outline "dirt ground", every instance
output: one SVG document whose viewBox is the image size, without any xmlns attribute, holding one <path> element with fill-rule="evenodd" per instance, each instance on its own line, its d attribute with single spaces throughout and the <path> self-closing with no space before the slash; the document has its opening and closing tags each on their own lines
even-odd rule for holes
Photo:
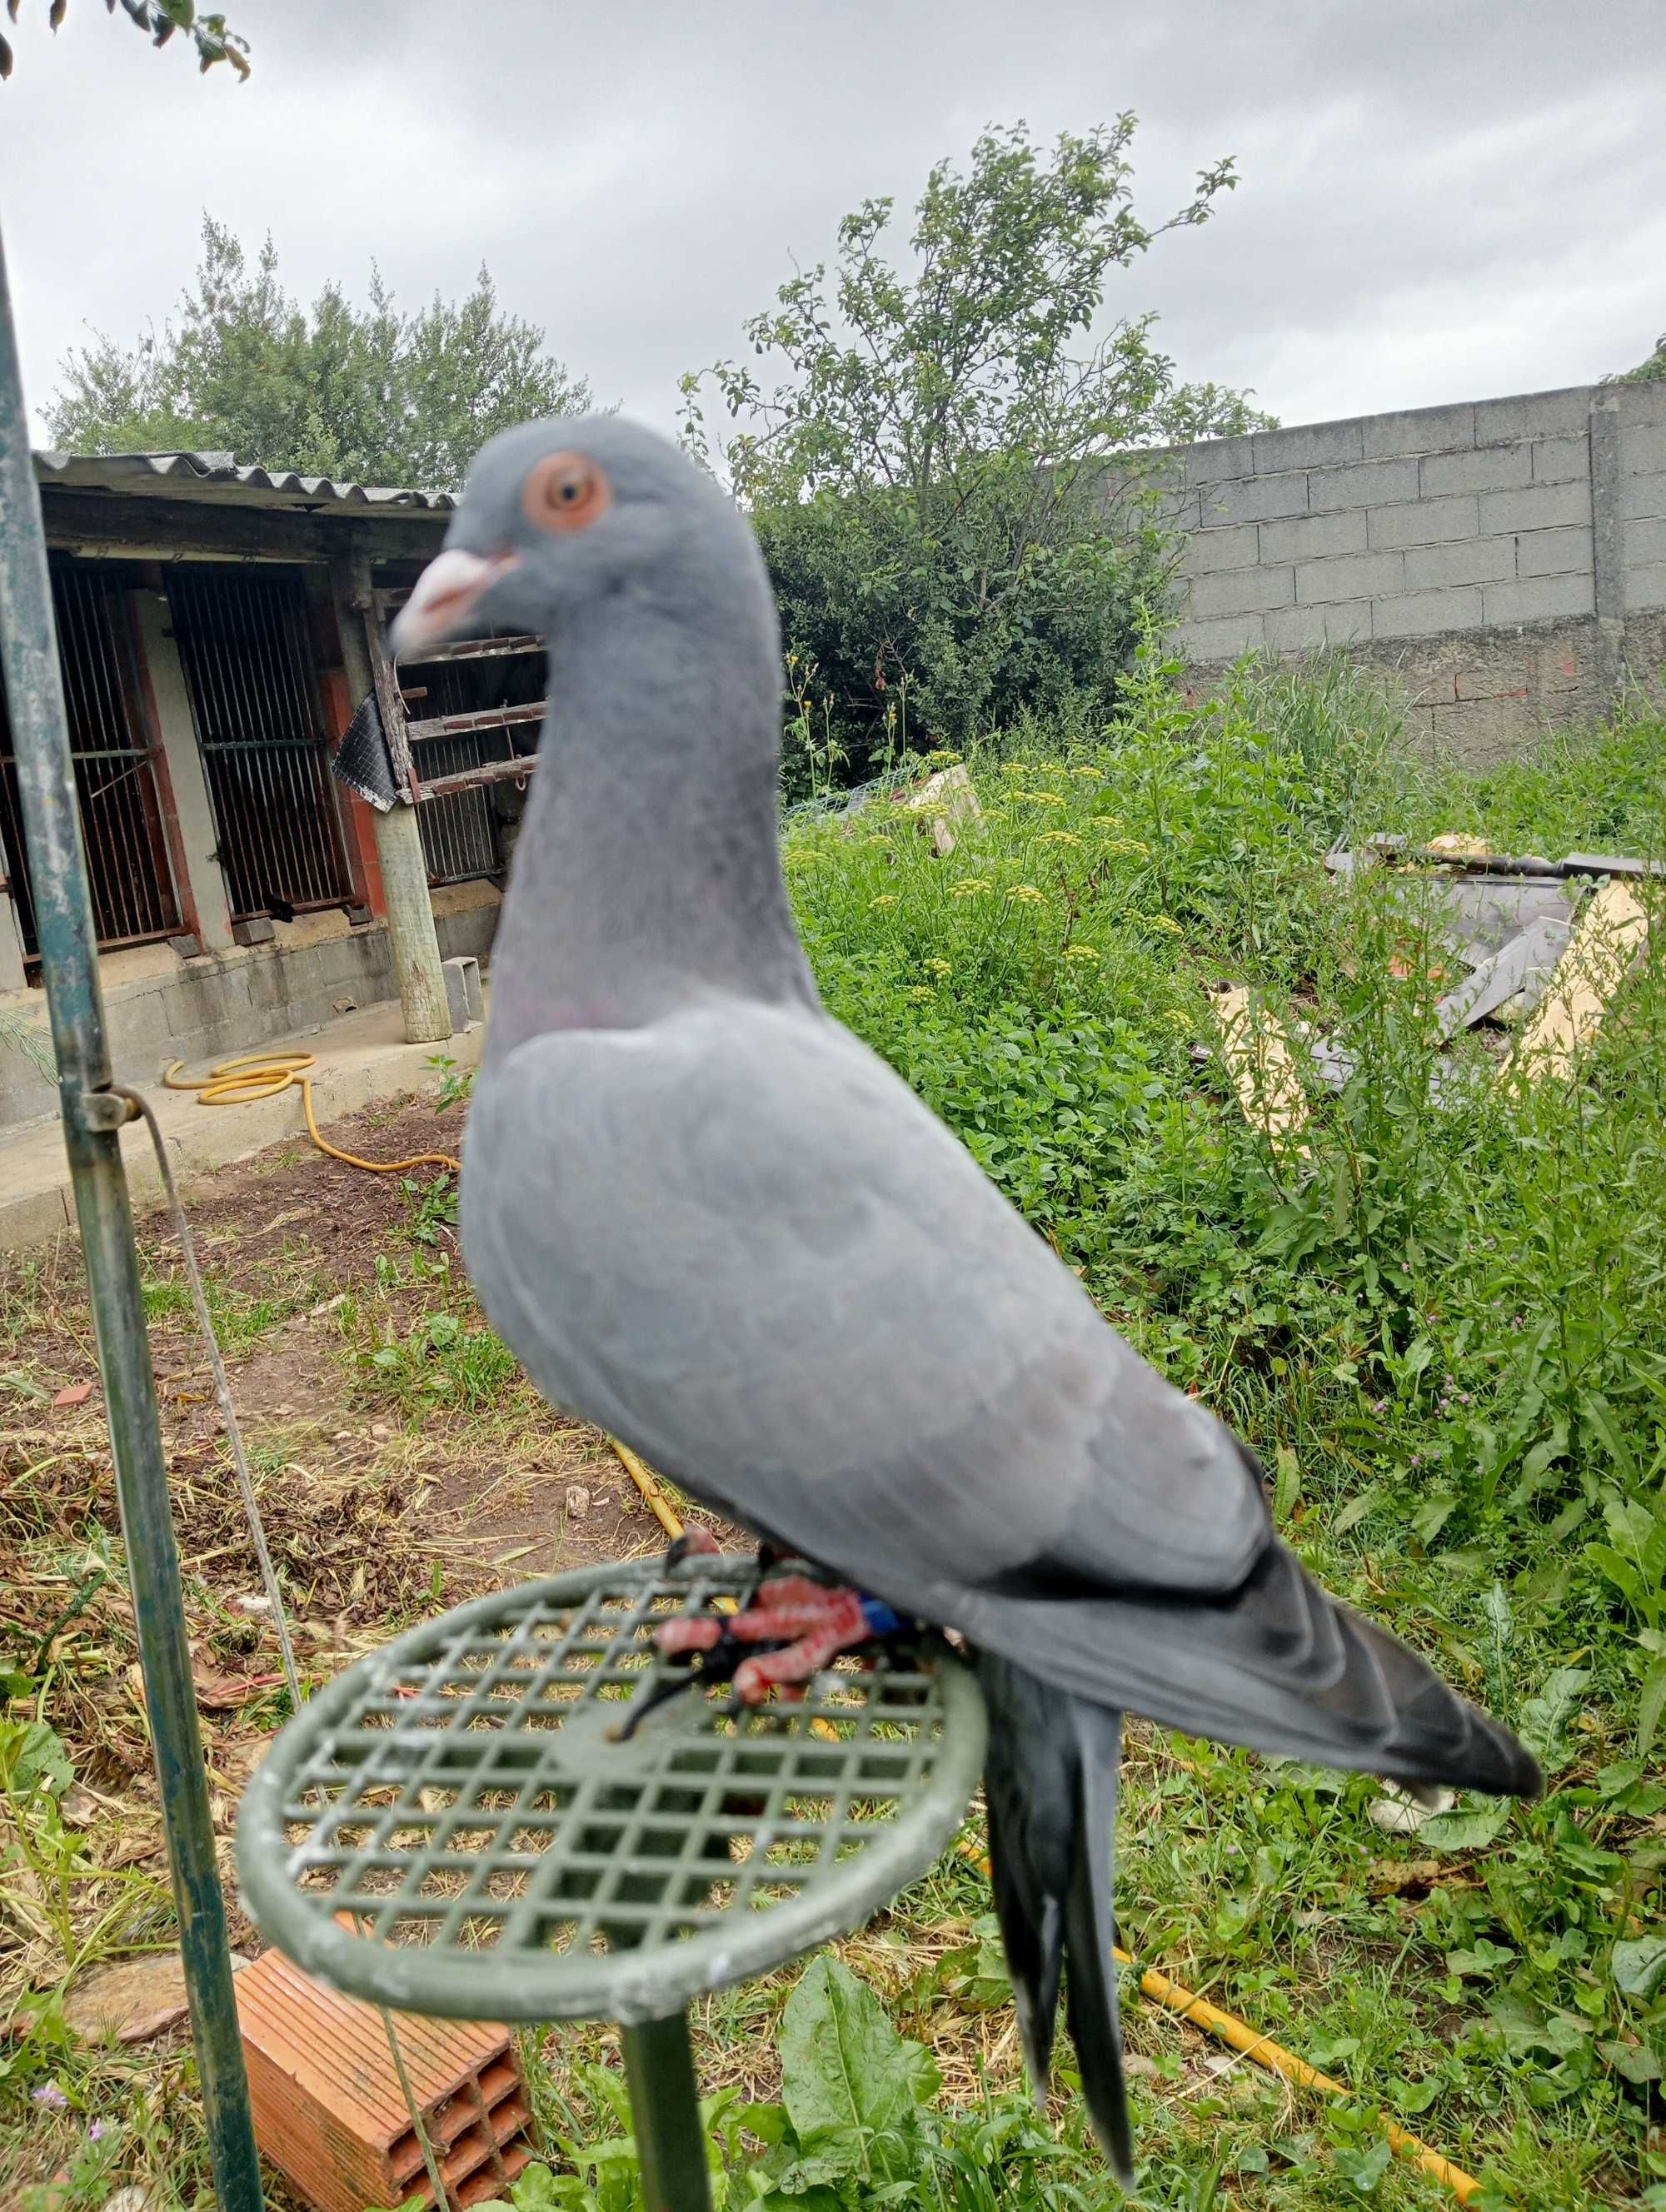
<svg viewBox="0 0 1666 2212">
<path fill-rule="evenodd" d="M 553 1414 L 484 1329 L 456 1247 L 453 1192 L 432 1170 L 379 1176 L 337 1164 L 300 1140 L 216 1172 L 187 1201 L 272 1553 L 289 1598 L 298 1661 L 315 1685 L 420 1618 L 495 1586 L 661 1548 L 665 1537 L 603 1436 Z M 68 1236 L 50 1249 L 0 1264 L 0 1674 L 58 1733 L 76 1768 L 64 1812 L 97 1867 L 154 1874 L 161 1912 L 165 1868 L 111 1461 L 79 1250 Z M 151 1212 L 138 1224 L 152 1345 L 204 1735 L 235 1946 L 259 1948 L 237 1901 L 229 1847 L 238 1796 L 285 1712 L 277 1650 L 167 1216 Z M 342 1147 L 381 1160 L 456 1146 L 459 1112 L 412 1101 L 357 1115 L 325 1131 Z M 0 2041 L 16 2006 L 63 1977 L 62 1951 L 32 1914 L 0 1911 Z M 159 2065 L 183 2051 L 183 2028 L 155 2045 Z M 449 1332 L 436 1350 L 428 1336 L 438 1315 Z"/>
</svg>

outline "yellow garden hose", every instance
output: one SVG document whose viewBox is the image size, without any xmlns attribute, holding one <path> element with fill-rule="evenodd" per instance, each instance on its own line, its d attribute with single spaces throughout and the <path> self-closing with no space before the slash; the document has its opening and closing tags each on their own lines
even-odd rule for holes
<svg viewBox="0 0 1666 2212">
<path fill-rule="evenodd" d="M 1221 2040 L 1252 2061 L 1294 2085 L 1348 2100 L 1354 2094 L 1345 2084 L 1322 2072 L 1275 2041 L 1155 1969 L 1141 1969 L 1139 1985 L 1141 1994 Z M 1392 2149 L 1449 2187 L 1460 2203 L 1468 2204 L 1481 2193 L 1481 2182 L 1394 2122 L 1384 2118 L 1382 2126 Z M 964 1840 L 957 1848 L 960 1855 L 989 1877 L 991 1863 L 972 1841 Z M 1133 1966 L 1137 1963 L 1122 1948 L 1113 1945 L 1113 1956 L 1119 1965 Z"/>
<path fill-rule="evenodd" d="M 311 1079 L 306 1072 L 315 1065 L 316 1055 L 304 1052 L 271 1054 L 258 1053 L 219 1061 L 203 1079 L 188 1079 L 180 1074 L 185 1062 L 175 1061 L 163 1073 L 163 1086 L 174 1090 L 195 1091 L 203 1105 L 234 1105 L 275 1097 L 291 1085 L 300 1090 L 307 1130 L 313 1144 L 323 1152 L 347 1164 L 377 1174 L 394 1173 L 431 1164 L 456 1174 L 460 1171 L 459 1159 L 441 1152 L 423 1153 L 392 1162 L 376 1163 L 341 1150 L 325 1139 L 318 1128 L 313 1105 Z"/>
</svg>

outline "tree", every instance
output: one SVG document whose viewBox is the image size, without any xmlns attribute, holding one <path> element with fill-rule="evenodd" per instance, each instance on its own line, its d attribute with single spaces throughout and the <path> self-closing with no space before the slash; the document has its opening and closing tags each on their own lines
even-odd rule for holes
<svg viewBox="0 0 1666 2212">
<path fill-rule="evenodd" d="M 246 40 L 229 29 L 223 13 L 197 14 L 195 0 L 120 0 L 120 6 L 134 24 L 149 34 L 155 47 L 165 46 L 178 30 L 187 33 L 198 53 L 200 70 L 204 73 L 219 62 L 228 62 L 240 81 L 250 75 Z M 67 0 L 49 0 L 47 20 L 54 33 L 62 24 L 67 11 Z M 0 81 L 10 77 L 13 67 L 12 47 L 0 37 Z M 19 18 L 20 0 L 5 0 L 8 16 L 15 25 Z M 119 0 L 106 0 L 106 12 L 114 15 Z"/>
<path fill-rule="evenodd" d="M 1201 224 L 1236 180 L 1230 159 L 1203 171 L 1191 200 L 1152 229 L 1133 210 L 1128 155 L 1136 118 L 1037 148 L 1022 123 L 981 136 L 965 174 L 944 160 L 933 169 L 915 213 L 912 273 L 903 275 L 880 252 L 894 203 L 872 198 L 840 223 L 832 301 L 824 264 L 794 276 L 744 329 L 754 351 L 785 372 L 767 388 L 751 364 L 726 360 L 683 379 L 685 439 L 696 453 L 726 473 L 757 525 L 780 597 L 795 670 L 816 667 L 811 696 L 863 759 L 884 743 L 899 682 L 910 687 L 916 728 L 955 743 L 1030 706 L 1107 701 L 1131 641 L 1134 601 L 1158 581 L 1164 556 L 1150 511 L 1106 464 L 1119 451 L 1238 431 L 1267 422 L 1240 393 L 1177 382 L 1173 362 L 1152 343 L 1153 316 L 1121 318 L 1094 339 L 1113 270 L 1126 270 L 1164 231 Z M 733 430 L 714 447 L 702 404 L 708 377 Z"/>
<path fill-rule="evenodd" d="M 1629 382 L 1666 381 L 1666 332 L 1657 340 L 1653 354 L 1645 360 L 1630 369 L 1604 380 L 1608 382 Z"/>
<path fill-rule="evenodd" d="M 61 364 L 62 386 L 44 410 L 53 442 L 76 452 L 230 449 L 240 462 L 361 482 L 456 489 L 477 449 L 499 428 L 539 416 L 584 411 L 593 404 L 590 386 L 545 352 L 542 331 L 500 310 L 490 276 L 483 264 L 473 291 L 459 304 L 440 299 L 410 317 L 400 313 L 380 274 L 373 271 L 368 307 L 358 307 L 332 283 L 306 311 L 282 287 L 270 237 L 251 264 L 233 232 L 205 215 L 195 289 L 182 300 L 178 319 L 125 347 L 101 334 Z"/>
</svg>

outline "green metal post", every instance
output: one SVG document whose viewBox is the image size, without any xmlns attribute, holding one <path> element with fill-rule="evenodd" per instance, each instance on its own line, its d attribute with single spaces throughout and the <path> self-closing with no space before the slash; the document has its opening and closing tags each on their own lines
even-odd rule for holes
<svg viewBox="0 0 1666 2212">
<path fill-rule="evenodd" d="M 679 2011 L 675 2015 L 621 2029 L 621 2040 L 647 2212 L 709 2212 L 705 2148 L 686 2014 Z"/>
<path fill-rule="evenodd" d="M 155 1755 L 214 2179 L 222 2212 L 260 2212 L 261 2191 L 187 1644 L 187 1633 L 130 1207 L 118 1133 L 130 1109 L 112 1092 L 89 893 L 80 844 L 76 795 L 55 642 L 43 524 L 32 462 L 2 243 L 0 246 L 0 639 L 64 1127 L 110 1431 L 152 1739 Z"/>
</svg>

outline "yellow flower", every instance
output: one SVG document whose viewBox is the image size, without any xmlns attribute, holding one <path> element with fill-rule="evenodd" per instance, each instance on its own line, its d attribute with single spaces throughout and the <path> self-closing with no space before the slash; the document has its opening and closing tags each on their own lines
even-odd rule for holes
<svg viewBox="0 0 1666 2212">
<path fill-rule="evenodd" d="M 1029 789 L 1013 793 L 1015 797 L 1027 799 L 1036 805 L 1055 807 L 1063 807 L 1067 803 L 1063 795 L 1054 792 L 1035 789 Z"/>
<path fill-rule="evenodd" d="M 921 1001 L 929 999 L 933 994 L 929 986 L 915 986 L 909 988 L 906 994 L 909 999 L 915 1001 Z"/>
<path fill-rule="evenodd" d="M 892 894 L 885 894 L 876 896 L 870 901 L 869 910 L 883 909 L 893 907 L 897 902 L 897 896 Z"/>
<path fill-rule="evenodd" d="M 1097 948 L 1091 945 L 1081 943 L 1077 943 L 1063 948 L 1063 957 L 1068 960 L 1097 962 L 1101 957 Z"/>
<path fill-rule="evenodd" d="M 1178 1030 L 1189 1031 L 1193 1026 L 1192 1017 L 1182 1009 L 1170 1009 L 1167 1018 L 1170 1025 Z"/>
<path fill-rule="evenodd" d="M 1011 778 L 1023 776 L 1028 772 L 1024 763 L 1008 761 L 1000 764 L 1000 772 L 1002 775 Z"/>
<path fill-rule="evenodd" d="M 876 847 L 890 849 L 891 843 L 891 836 L 882 834 L 871 834 L 861 841 L 867 847 Z"/>
<path fill-rule="evenodd" d="M 953 884 L 950 888 L 950 896 L 957 898 L 968 898 L 977 896 L 990 890 L 990 883 L 986 879 L 968 878 Z"/>
<path fill-rule="evenodd" d="M 945 749 L 936 749 L 926 757 L 927 766 L 934 769 L 945 768 L 959 763 L 963 757 L 958 752 Z"/>
<path fill-rule="evenodd" d="M 1130 917 L 1146 931 L 1175 935 L 1182 934 L 1180 926 L 1166 915 L 1157 915 Z"/>
<path fill-rule="evenodd" d="M 1111 837 L 1103 841 L 1102 849 L 1107 855 L 1114 857 L 1149 857 L 1149 847 L 1138 841 L 1118 837 Z"/>
<path fill-rule="evenodd" d="M 1011 888 L 1009 895 L 1013 900 L 1026 902 L 1046 902 L 1046 894 L 1035 886 L 1026 884 L 1021 884 Z"/>
<path fill-rule="evenodd" d="M 952 963 L 946 960 L 939 957 L 927 958 L 923 964 L 927 972 L 939 977 L 946 976 L 952 972 Z"/>
<path fill-rule="evenodd" d="M 1099 768 L 1085 765 L 1078 765 L 1070 771 L 1076 777 L 1088 780 L 1099 781 L 1103 779 L 1103 772 Z"/>
<path fill-rule="evenodd" d="M 1036 842 L 1044 845 L 1061 844 L 1079 848 L 1083 842 L 1079 836 L 1072 832 L 1058 830 L 1053 830 L 1040 834 Z"/>
</svg>

